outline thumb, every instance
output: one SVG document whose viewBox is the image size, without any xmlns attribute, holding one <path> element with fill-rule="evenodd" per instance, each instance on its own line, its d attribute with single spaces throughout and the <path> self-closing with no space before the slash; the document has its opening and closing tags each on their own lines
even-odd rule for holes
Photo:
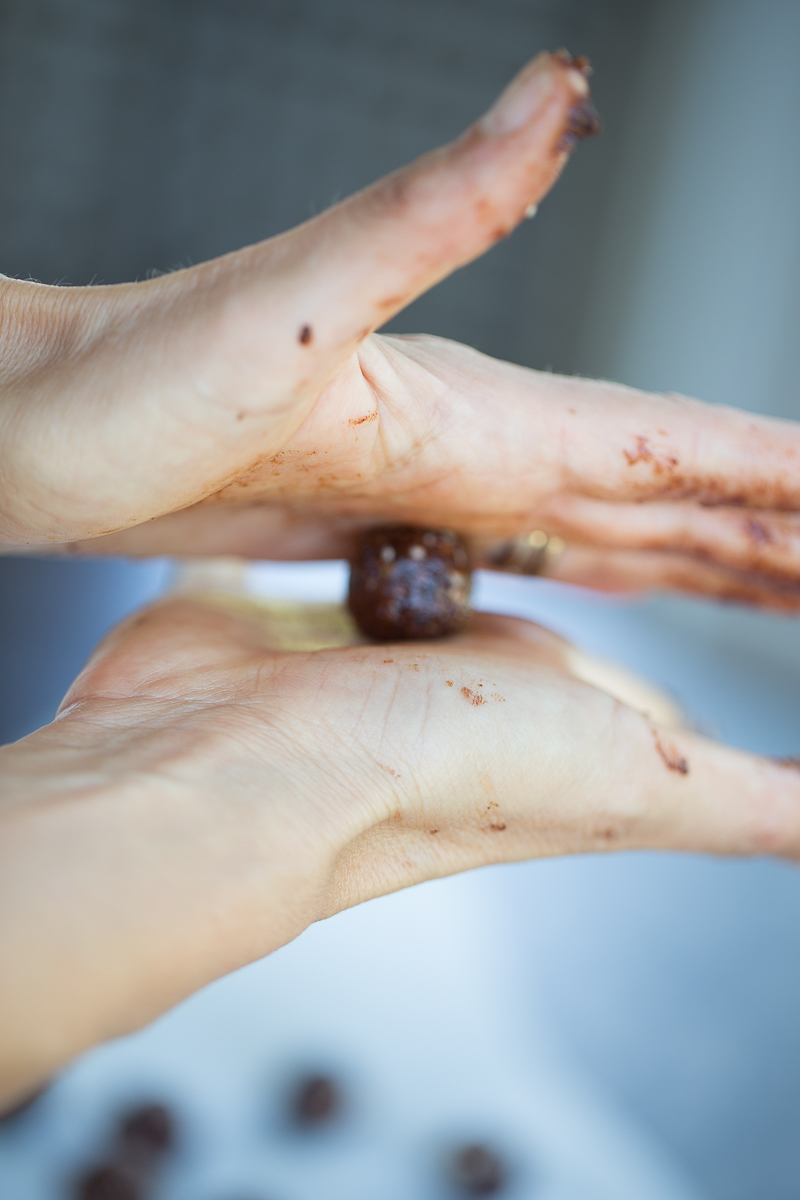
<svg viewBox="0 0 800 1200">
<path fill-rule="evenodd" d="M 601 122 L 589 99 L 588 62 L 562 52 L 540 54 L 525 67 L 486 114 L 454 142 L 424 156 L 279 238 L 246 250 L 247 268 L 259 276 L 265 265 L 273 273 L 279 261 L 287 337 L 330 364 L 329 354 L 349 353 L 361 339 L 446 276 L 477 257 L 515 228 L 554 184 L 578 139 L 599 133 Z M 281 255 L 276 257 L 276 243 L 284 242 Z"/>
</svg>

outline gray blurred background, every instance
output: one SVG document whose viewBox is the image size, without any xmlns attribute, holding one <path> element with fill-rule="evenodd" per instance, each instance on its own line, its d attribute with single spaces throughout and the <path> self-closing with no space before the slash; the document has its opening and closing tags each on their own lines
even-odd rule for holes
<svg viewBox="0 0 800 1200">
<path fill-rule="evenodd" d="M 795 128 L 800 88 L 800 5 L 794 0 L 40 0 L 0 0 L 0 271 L 49 283 L 117 282 L 196 262 L 278 232 L 462 130 L 536 49 L 565 45 L 595 62 L 594 94 L 607 126 L 602 140 L 583 146 L 533 222 L 400 314 L 391 328 L 444 334 L 515 362 L 685 393 L 761 412 L 800 418 L 798 328 L 800 317 L 800 149 Z M 515 985 L 543 997 L 550 1022 L 602 1088 L 716 1200 L 792 1200 L 800 1190 L 800 883 L 794 868 L 769 863 L 716 863 L 694 858 L 636 855 L 509 868 L 501 877 L 509 914 L 516 914 Z M 797 621 L 671 598 L 615 607 L 570 594 L 542 593 L 539 614 L 589 646 L 614 654 L 671 689 L 702 725 L 726 740 L 768 753 L 797 754 L 800 741 L 800 642 Z M 166 564 L 53 562 L 0 558 L 0 740 L 12 740 L 46 720 L 103 629 L 164 585 Z"/>
</svg>

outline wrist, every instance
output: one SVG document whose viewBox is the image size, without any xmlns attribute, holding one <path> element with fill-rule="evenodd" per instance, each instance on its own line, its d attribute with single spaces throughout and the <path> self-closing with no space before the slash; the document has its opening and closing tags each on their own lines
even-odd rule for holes
<svg viewBox="0 0 800 1200">
<path fill-rule="evenodd" d="M 0 974 L 6 981 L 0 1001 L 0 1101 L 35 1085 L 83 1049 L 141 1027 L 200 987 L 290 941 L 326 910 L 326 887 L 339 847 L 333 820 L 323 829 L 287 782 L 285 770 L 273 769 L 260 753 L 232 756 L 229 738 L 176 738 L 139 727 L 136 735 L 108 724 L 103 737 L 88 738 L 84 717 L 68 715 L 0 753 L 0 908 L 6 915 L 0 929 Z"/>
</svg>

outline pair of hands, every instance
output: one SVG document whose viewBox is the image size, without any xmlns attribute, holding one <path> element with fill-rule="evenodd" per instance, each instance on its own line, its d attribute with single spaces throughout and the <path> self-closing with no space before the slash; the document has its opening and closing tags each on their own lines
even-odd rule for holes
<svg viewBox="0 0 800 1200">
<path fill-rule="evenodd" d="M 800 428 L 690 401 L 523 370 L 438 339 L 382 337 L 371 332 L 416 296 L 510 231 L 551 186 L 569 156 L 568 131 L 588 91 L 584 75 L 562 57 L 542 55 L 516 79 L 494 108 L 458 140 L 282 237 L 171 276 L 116 288 L 60 289 L 0 279 L 0 443 L 3 455 L 0 529 L 5 546 L 96 553 L 339 557 L 360 526 L 388 519 L 455 527 L 471 538 L 479 556 L 511 536 L 536 526 L 568 539 L 558 577 L 599 587 L 676 587 L 791 609 L 799 606 Z M 311 654 L 283 651 L 258 612 L 177 598 L 128 621 L 104 643 L 73 686 L 55 723 L 0 753 L 0 906 L 13 916 L 0 933 L 0 970 L 9 983 L 0 1002 L 0 1095 L 20 1093 L 87 1045 L 136 1028 L 200 985 L 283 944 L 315 920 L 394 888 L 484 863 L 548 854 L 644 846 L 800 856 L 800 773 L 664 727 L 576 677 L 574 656 L 559 639 L 523 622 L 481 616 L 459 639 L 423 647 L 344 646 Z"/>
</svg>

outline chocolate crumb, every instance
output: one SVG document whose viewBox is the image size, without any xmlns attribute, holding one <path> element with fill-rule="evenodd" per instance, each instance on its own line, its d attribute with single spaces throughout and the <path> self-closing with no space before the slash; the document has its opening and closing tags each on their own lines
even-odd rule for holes
<svg viewBox="0 0 800 1200">
<path fill-rule="evenodd" d="M 636 437 L 637 446 L 634 452 L 624 449 L 623 453 L 629 465 L 634 465 L 640 462 L 649 462 L 653 460 L 653 452 L 650 448 L 648 438 L 640 435 Z"/>
<path fill-rule="evenodd" d="M 756 518 L 752 517 L 745 520 L 745 532 L 752 541 L 760 545 L 769 544 L 773 541 L 772 533 L 767 524 Z"/>
<path fill-rule="evenodd" d="M 656 748 L 662 760 L 669 770 L 684 775 L 688 775 L 690 770 L 688 760 L 679 753 L 675 746 L 664 744 L 657 730 L 653 728 L 652 733 Z"/>
<path fill-rule="evenodd" d="M 313 331 L 311 325 L 306 324 L 301 327 L 298 337 L 299 344 L 306 345 L 310 344 L 313 338 Z"/>
<path fill-rule="evenodd" d="M 559 148 L 563 150 L 571 150 L 579 141 L 587 138 L 599 136 L 602 132 L 603 122 L 595 107 L 589 98 L 584 98 L 573 106 L 570 110 L 566 128 L 559 142 Z"/>
</svg>

